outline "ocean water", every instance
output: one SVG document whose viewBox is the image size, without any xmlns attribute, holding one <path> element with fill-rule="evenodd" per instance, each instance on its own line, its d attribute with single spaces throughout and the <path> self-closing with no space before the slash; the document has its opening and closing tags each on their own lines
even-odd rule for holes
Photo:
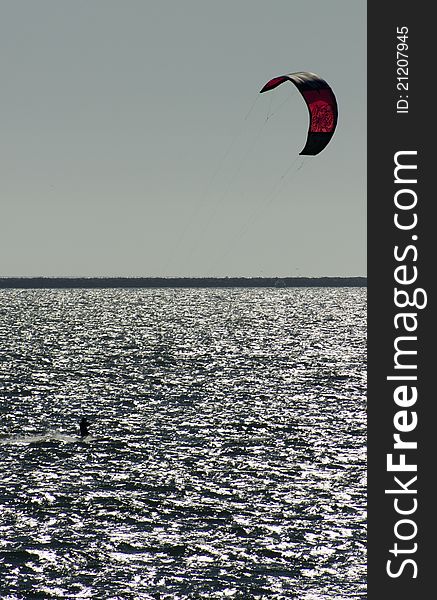
<svg viewBox="0 0 437 600">
<path fill-rule="evenodd" d="M 326 599 L 366 598 L 366 289 L 360 288 L 234 289 L 1 290 L 0 295 L 0 478 L 0 597 L 4 600 L 35 598 L 158 599 Z M 92 422 L 90 437 L 80 440 L 78 422 L 83 414 Z"/>
</svg>

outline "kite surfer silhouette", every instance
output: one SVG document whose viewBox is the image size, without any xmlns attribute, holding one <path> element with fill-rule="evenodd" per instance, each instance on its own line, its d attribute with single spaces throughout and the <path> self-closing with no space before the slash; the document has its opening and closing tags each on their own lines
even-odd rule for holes
<svg viewBox="0 0 437 600">
<path fill-rule="evenodd" d="M 86 436 L 90 435 L 88 428 L 91 424 L 84 415 L 79 424 L 80 430 L 80 434 L 82 438 L 86 437 Z"/>
</svg>

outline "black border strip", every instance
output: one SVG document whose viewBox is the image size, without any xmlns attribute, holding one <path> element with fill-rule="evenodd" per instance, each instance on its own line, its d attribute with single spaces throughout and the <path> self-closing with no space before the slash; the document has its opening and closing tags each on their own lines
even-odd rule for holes
<svg viewBox="0 0 437 600">
<path fill-rule="evenodd" d="M 431 179 L 434 167 L 431 162 L 435 151 L 430 147 L 435 135 L 433 93 L 435 78 L 431 57 L 434 52 L 435 29 L 430 3 L 388 0 L 384 1 L 368 0 L 368 329 L 368 599 L 394 598 L 398 600 L 433 597 L 435 538 L 437 531 L 433 514 L 435 501 L 434 481 L 437 431 L 435 413 L 436 395 L 433 391 L 434 349 L 433 284 L 431 271 L 436 253 L 433 242 L 437 232 L 433 218 L 434 195 L 431 189 Z M 411 180 L 417 179 L 417 183 L 394 181 L 395 153 L 406 151 L 418 153 L 398 156 L 399 161 L 418 168 L 398 171 L 399 179 Z M 407 59 L 397 55 L 397 28 L 408 27 Z M 417 471 L 387 471 L 387 454 L 392 454 L 394 463 L 401 463 L 403 454 L 408 465 L 417 465 Z M 406 290 L 413 305 L 401 309 L 395 302 L 395 288 Z M 408 396 L 397 395 L 399 401 L 413 395 L 413 387 L 417 388 L 417 401 L 407 407 L 407 401 L 401 406 L 395 401 L 396 391 L 402 385 Z M 395 432 L 405 441 L 417 442 L 417 449 L 394 449 Z M 395 339 L 400 347 L 418 353 L 398 356 L 398 369 L 395 362 Z M 416 194 L 418 203 L 410 209 L 398 210 L 396 203 L 413 203 Z M 408 285 L 395 280 L 395 269 L 399 280 L 412 278 L 417 268 L 417 279 Z M 409 229 L 401 229 L 394 224 L 396 211 L 398 216 Z M 414 305 L 414 290 L 423 289 L 416 297 L 418 304 L 428 303 L 423 309 Z M 415 330 L 406 333 L 412 338 L 400 340 L 407 324 Z M 404 317 L 395 316 L 407 312 L 416 316 Z M 401 426 L 413 430 L 398 433 Z M 418 223 L 411 229 L 415 213 Z M 410 190 L 401 193 L 394 199 L 399 189 Z M 400 82 L 408 83 L 408 90 L 404 89 Z M 403 376 L 404 381 L 388 378 Z M 413 427 L 415 411 L 418 425 Z M 407 74 L 397 68 L 408 68 Z M 417 381 L 404 376 L 417 377 Z"/>
</svg>

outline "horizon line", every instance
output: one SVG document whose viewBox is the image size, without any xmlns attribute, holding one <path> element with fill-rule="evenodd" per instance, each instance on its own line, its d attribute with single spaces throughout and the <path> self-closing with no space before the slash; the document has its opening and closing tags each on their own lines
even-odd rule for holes
<svg viewBox="0 0 437 600">
<path fill-rule="evenodd" d="M 298 276 L 281 277 L 275 276 L 174 276 L 5 276 L 0 276 L 0 288 L 39 288 L 80 287 L 84 288 L 117 287 L 218 287 L 350 287 L 367 287 L 367 276 L 320 276 L 316 277 Z"/>
</svg>

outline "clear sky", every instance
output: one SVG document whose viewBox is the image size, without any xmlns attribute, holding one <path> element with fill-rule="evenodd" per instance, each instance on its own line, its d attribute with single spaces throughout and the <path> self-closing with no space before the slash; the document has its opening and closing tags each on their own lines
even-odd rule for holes
<svg viewBox="0 0 437 600">
<path fill-rule="evenodd" d="M 357 276 L 366 274 L 366 3 L 360 0 L 79 0 L 0 0 L 0 70 L 1 74 L 0 153 L 0 276 Z M 264 95 L 258 92 L 270 78 L 296 71 L 313 71 L 328 81 L 336 94 L 340 113 L 337 130 L 328 147 L 317 157 L 300 157 L 308 127 L 307 107 L 295 87 L 287 83 Z"/>
</svg>

